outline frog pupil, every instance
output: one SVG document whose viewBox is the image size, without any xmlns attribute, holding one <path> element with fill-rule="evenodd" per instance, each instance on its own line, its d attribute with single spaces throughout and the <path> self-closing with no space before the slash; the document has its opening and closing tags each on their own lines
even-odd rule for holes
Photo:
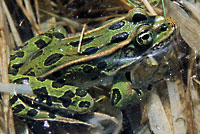
<svg viewBox="0 0 200 134">
<path fill-rule="evenodd" d="M 149 38 L 149 34 L 145 34 L 142 38 L 143 40 L 147 40 Z"/>
</svg>

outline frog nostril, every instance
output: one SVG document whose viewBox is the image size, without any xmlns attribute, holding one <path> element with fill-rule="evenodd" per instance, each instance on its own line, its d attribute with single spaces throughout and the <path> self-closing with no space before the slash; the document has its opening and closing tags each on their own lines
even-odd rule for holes
<svg viewBox="0 0 200 134">
<path fill-rule="evenodd" d="M 169 23 L 168 25 L 165 23 L 164 22 L 161 26 L 160 31 L 162 32 L 167 30 Z"/>
</svg>

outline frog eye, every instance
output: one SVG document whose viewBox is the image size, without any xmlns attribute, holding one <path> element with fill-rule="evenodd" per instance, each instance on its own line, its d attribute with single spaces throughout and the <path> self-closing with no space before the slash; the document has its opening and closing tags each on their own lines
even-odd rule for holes
<svg viewBox="0 0 200 134">
<path fill-rule="evenodd" d="M 137 38 L 136 36 L 136 40 L 138 44 L 138 45 L 143 46 L 144 45 L 148 45 L 152 43 L 153 41 L 153 37 L 152 32 L 146 29 L 147 30 L 145 30 L 138 34 Z"/>
</svg>

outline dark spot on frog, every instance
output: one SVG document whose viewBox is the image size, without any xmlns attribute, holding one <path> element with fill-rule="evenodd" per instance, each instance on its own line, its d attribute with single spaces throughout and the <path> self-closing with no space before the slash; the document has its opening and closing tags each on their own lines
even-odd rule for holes
<svg viewBox="0 0 200 134">
<path fill-rule="evenodd" d="M 125 22 L 123 21 L 118 22 L 116 23 L 111 25 L 108 29 L 112 30 L 116 30 L 119 29 L 124 26 Z"/>
<path fill-rule="evenodd" d="M 42 104 L 40 104 L 44 101 L 42 100 L 46 100 L 46 96 L 44 96 L 40 97 L 42 96 L 38 97 L 38 95 L 34 100 L 33 102 L 30 98 L 20 95 L 18 95 L 19 99 L 23 101 L 23 102 L 29 106 L 30 106 L 35 109 L 39 109 L 38 108 L 41 110 L 46 111 L 51 111 L 51 109 L 50 109 L 44 105 Z M 49 97 L 48 95 L 47 97 Z"/>
<path fill-rule="evenodd" d="M 126 32 L 122 32 L 124 33 L 120 33 L 113 36 L 111 40 L 111 43 L 118 43 L 123 41 L 127 39 L 129 34 Z"/>
<path fill-rule="evenodd" d="M 112 89 L 112 94 L 111 103 L 112 105 L 116 105 L 121 99 L 121 94 L 119 90 L 120 89 L 114 88 L 116 89 Z"/>
<path fill-rule="evenodd" d="M 52 87 L 56 88 L 60 88 L 64 86 L 65 85 L 58 82 L 54 81 L 53 83 L 52 81 Z"/>
<path fill-rule="evenodd" d="M 77 42 L 70 42 L 70 46 L 71 45 L 74 47 L 78 47 L 79 41 L 75 41 Z"/>
<path fill-rule="evenodd" d="M 66 91 L 62 97 L 59 97 L 65 99 L 66 98 L 70 98 L 70 99 L 74 97 L 76 95 L 70 90 L 68 91 Z"/>
<path fill-rule="evenodd" d="M 54 54 L 53 54 L 48 57 L 47 58 L 44 63 L 45 66 L 48 66 L 53 64 L 60 60 L 64 55 L 62 54 L 56 53 Z"/>
<path fill-rule="evenodd" d="M 82 101 L 79 103 L 79 107 L 82 107 L 80 108 L 85 107 L 87 108 L 90 107 L 90 102 L 86 101 Z"/>
<path fill-rule="evenodd" d="M 26 74 L 30 76 L 35 76 L 35 72 L 31 71 Z"/>
<path fill-rule="evenodd" d="M 67 108 L 72 102 L 71 97 L 72 99 L 75 95 L 72 91 L 68 90 L 70 91 L 66 91 L 63 96 L 62 96 L 58 99 L 61 100 L 63 105 L 63 106 Z"/>
<path fill-rule="evenodd" d="M 12 71 L 10 67 L 9 69 L 9 74 L 16 75 L 17 75 L 17 74 L 19 70 L 17 69 L 12 69 Z"/>
<path fill-rule="evenodd" d="M 33 89 L 34 94 L 38 96 L 48 96 L 48 93 L 46 87 L 40 87 L 42 88 Z"/>
<path fill-rule="evenodd" d="M 142 23 L 146 21 L 147 21 L 147 17 L 145 15 L 137 13 L 136 15 L 135 13 L 132 19 L 133 23 L 135 24 Z"/>
<path fill-rule="evenodd" d="M 86 55 L 89 55 L 94 54 L 99 50 L 98 47 L 90 47 L 86 49 L 82 52 L 82 53 Z"/>
<path fill-rule="evenodd" d="M 82 41 L 81 46 L 85 45 L 93 41 L 94 39 L 94 37 L 88 37 L 90 38 L 86 38 L 82 39 Z M 76 42 L 70 42 L 70 46 L 71 45 L 74 47 L 78 47 L 79 41 L 74 41 Z"/>
<path fill-rule="evenodd" d="M 87 73 L 91 73 L 93 69 L 92 67 L 87 65 L 87 67 L 86 65 L 83 69 L 83 72 Z"/>
<path fill-rule="evenodd" d="M 14 60 L 17 56 L 15 55 L 10 55 L 10 61 Z"/>
<path fill-rule="evenodd" d="M 61 33 L 57 32 L 56 32 L 52 34 L 54 35 L 52 36 L 54 36 L 59 39 L 62 39 L 66 37 Z"/>
<path fill-rule="evenodd" d="M 40 39 L 35 42 L 35 43 L 37 47 L 41 49 L 47 46 L 48 45 L 44 40 Z"/>
<path fill-rule="evenodd" d="M 25 80 L 29 82 L 29 78 L 27 77 L 22 77 L 24 78 L 19 78 L 14 80 L 13 83 L 21 84 L 25 83 L 22 81 L 26 81 Z"/>
<path fill-rule="evenodd" d="M 20 63 L 18 64 L 14 64 L 13 63 L 12 68 L 18 69 L 23 66 L 24 63 Z"/>
<path fill-rule="evenodd" d="M 32 109 L 28 111 L 27 114 L 28 116 L 33 117 L 37 115 L 38 113 L 38 111 L 34 109 Z"/>
<path fill-rule="evenodd" d="M 43 101 L 44 99 L 45 98 L 46 99 L 46 103 L 49 107 L 50 106 L 52 105 L 52 101 L 50 96 L 48 95 L 47 88 L 46 87 L 42 87 L 42 88 L 33 89 L 34 94 L 37 95 L 37 98 L 41 98 L 37 101 Z M 43 99 L 41 99 L 42 97 Z"/>
<path fill-rule="evenodd" d="M 39 81 L 43 82 L 47 79 L 43 78 L 37 77 L 36 79 Z"/>
<path fill-rule="evenodd" d="M 44 33 L 39 35 L 44 35 L 50 38 L 52 38 L 52 34 L 50 33 Z"/>
<path fill-rule="evenodd" d="M 37 52 L 32 56 L 31 60 L 33 60 L 41 55 L 42 55 L 43 51 L 44 50 L 41 50 Z"/>
<path fill-rule="evenodd" d="M 25 106 L 22 104 L 18 104 L 20 105 L 16 105 L 16 106 L 12 108 L 13 112 L 14 113 L 18 113 L 25 109 Z"/>
<path fill-rule="evenodd" d="M 78 89 L 80 88 L 76 89 L 76 93 L 74 93 L 78 96 L 83 97 L 87 95 L 87 90 L 83 89 Z"/>
<path fill-rule="evenodd" d="M 66 99 L 62 101 L 63 106 L 67 108 L 67 106 L 68 108 L 70 104 L 71 106 L 72 100 L 70 99 Z"/>
<path fill-rule="evenodd" d="M 106 68 L 107 67 L 107 63 L 104 61 L 99 63 L 98 62 L 97 68 L 101 70 Z"/>
<path fill-rule="evenodd" d="M 18 51 L 16 54 L 17 57 L 23 57 L 24 56 L 24 52 L 22 51 Z"/>
<path fill-rule="evenodd" d="M 19 98 L 15 95 L 13 95 L 13 96 L 10 100 L 10 104 L 13 105 L 18 99 Z"/>
</svg>

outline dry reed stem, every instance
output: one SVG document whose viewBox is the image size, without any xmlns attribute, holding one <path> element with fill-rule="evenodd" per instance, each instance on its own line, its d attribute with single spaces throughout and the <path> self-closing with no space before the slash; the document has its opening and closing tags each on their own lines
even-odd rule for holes
<svg viewBox="0 0 200 134">
<path fill-rule="evenodd" d="M 24 6 L 21 0 L 16 0 L 17 3 L 22 10 L 24 14 L 27 18 L 31 24 L 38 34 L 41 34 L 42 32 L 39 26 L 34 20 L 35 20 L 33 16 L 33 19 L 32 17 L 25 7 Z"/>
<path fill-rule="evenodd" d="M 7 7 L 6 3 L 3 1 L 2 2 L 3 8 L 7 18 L 11 31 L 14 38 L 15 42 L 17 46 L 21 46 L 22 45 L 22 41 L 20 36 L 18 32 L 14 22 Z"/>
<path fill-rule="evenodd" d="M 1 80 L 3 83 L 7 83 L 9 82 L 8 77 L 8 51 L 7 40 L 6 36 L 9 37 L 8 27 L 4 12 L 3 13 L 3 8 L 2 3 L 3 5 L 3 0 L 1 0 L 0 3 L 0 15 L 1 13 L 0 20 L 0 59 L 1 57 L 0 62 Z M 3 114 L 1 115 L 5 116 L 1 118 L 4 118 L 4 122 L 1 122 L 1 125 L 4 124 L 4 128 L 3 133 L 7 134 L 11 133 L 14 134 L 15 132 L 14 125 L 12 117 L 12 111 L 9 105 L 9 98 L 10 98 L 8 93 L 2 93 L 2 109 Z"/>
</svg>

